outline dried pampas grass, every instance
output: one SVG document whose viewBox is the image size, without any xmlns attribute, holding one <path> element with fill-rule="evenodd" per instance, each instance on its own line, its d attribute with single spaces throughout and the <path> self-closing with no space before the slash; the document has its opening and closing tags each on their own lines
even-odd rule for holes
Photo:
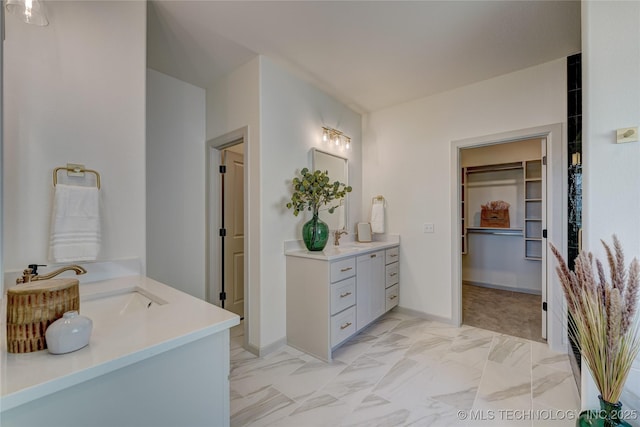
<svg viewBox="0 0 640 427">
<path fill-rule="evenodd" d="M 591 253 L 582 251 L 576 259 L 574 271 L 569 270 L 565 261 L 557 248 L 550 244 L 551 249 L 559 264 L 557 270 L 567 302 L 569 312 L 574 322 L 569 322 L 570 336 L 579 346 L 583 357 L 602 396 L 603 400 L 614 403 L 618 402 L 630 369 L 640 349 L 639 323 L 637 307 L 640 282 L 640 265 L 637 259 L 633 259 L 627 272 L 622 247 L 615 234 L 613 240 L 613 248 L 603 241 L 609 267 L 610 277 L 608 282 L 604 267 L 600 260 L 596 260 L 597 277 L 594 273 L 594 258 Z"/>
</svg>

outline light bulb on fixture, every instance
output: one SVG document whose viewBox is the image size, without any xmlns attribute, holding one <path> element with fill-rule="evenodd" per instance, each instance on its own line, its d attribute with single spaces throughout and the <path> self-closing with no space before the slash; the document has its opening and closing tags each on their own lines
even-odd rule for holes
<svg viewBox="0 0 640 427">
<path fill-rule="evenodd" d="M 24 22 L 28 24 L 31 24 L 39 26 L 45 26 L 49 24 L 42 3 L 38 0 L 6 0 L 6 9 L 8 13 L 16 16 Z"/>
<path fill-rule="evenodd" d="M 322 141 L 328 143 L 332 146 L 334 146 L 341 151 L 351 151 L 351 138 L 345 135 L 341 131 L 331 128 L 327 127 L 323 127 Z"/>
</svg>

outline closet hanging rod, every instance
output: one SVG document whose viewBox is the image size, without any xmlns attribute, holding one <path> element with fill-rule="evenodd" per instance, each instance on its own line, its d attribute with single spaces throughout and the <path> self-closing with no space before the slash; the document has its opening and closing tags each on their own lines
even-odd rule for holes
<svg viewBox="0 0 640 427">
<path fill-rule="evenodd" d="M 466 230 L 468 234 L 489 234 L 494 235 L 517 236 L 523 236 L 523 228 L 502 228 L 480 227 L 467 227 Z"/>
<path fill-rule="evenodd" d="M 84 176 L 84 173 L 91 173 L 95 175 L 96 179 L 96 186 L 99 190 L 101 186 L 100 179 L 100 174 L 95 170 L 85 168 L 84 165 L 74 164 L 69 163 L 65 166 L 55 168 L 53 171 L 53 186 L 55 187 L 57 184 L 57 175 L 59 171 L 67 171 L 68 175 L 73 176 Z"/>
</svg>

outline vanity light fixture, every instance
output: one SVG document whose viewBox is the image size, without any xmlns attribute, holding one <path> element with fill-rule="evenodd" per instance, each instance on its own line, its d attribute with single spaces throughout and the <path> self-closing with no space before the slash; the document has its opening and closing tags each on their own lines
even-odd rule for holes
<svg viewBox="0 0 640 427">
<path fill-rule="evenodd" d="M 39 26 L 47 26 L 49 22 L 46 17 L 43 4 L 38 0 L 6 0 L 6 9 L 8 14 L 14 15 L 26 23 Z"/>
<path fill-rule="evenodd" d="M 343 134 L 342 132 L 332 128 L 327 127 L 323 127 L 323 132 L 322 141 L 327 143 L 337 148 L 342 151 L 351 151 L 351 138 Z"/>
</svg>

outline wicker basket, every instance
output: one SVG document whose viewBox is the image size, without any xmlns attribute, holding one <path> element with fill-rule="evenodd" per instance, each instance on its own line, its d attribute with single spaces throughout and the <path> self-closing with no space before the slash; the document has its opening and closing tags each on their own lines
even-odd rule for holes
<svg viewBox="0 0 640 427">
<path fill-rule="evenodd" d="M 489 209 L 482 207 L 481 212 L 481 227 L 500 228 L 509 228 L 510 226 L 509 209 Z"/>
<path fill-rule="evenodd" d="M 26 353 L 46 349 L 45 332 L 48 326 L 57 319 L 62 317 L 65 312 L 75 310 L 79 311 L 80 300 L 79 295 L 79 280 L 70 278 L 62 278 L 39 281 L 18 285 L 8 289 L 7 294 L 7 348 L 9 353 Z"/>
</svg>

